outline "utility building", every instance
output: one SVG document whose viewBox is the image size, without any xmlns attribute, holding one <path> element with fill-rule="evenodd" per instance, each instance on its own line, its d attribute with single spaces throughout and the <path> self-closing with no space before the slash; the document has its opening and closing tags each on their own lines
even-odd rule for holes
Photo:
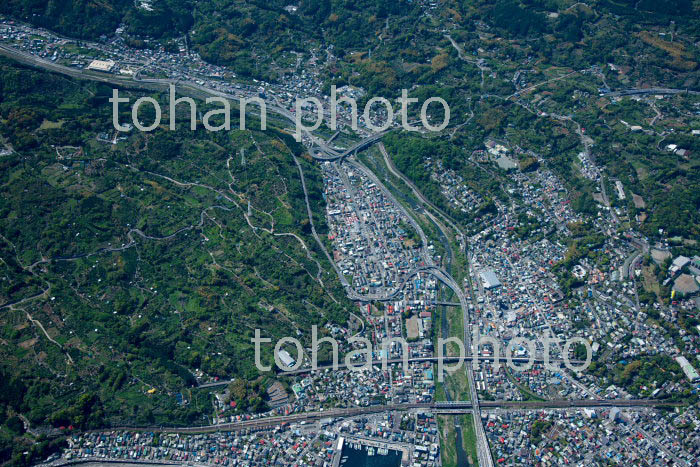
<svg viewBox="0 0 700 467">
<path fill-rule="evenodd" d="M 485 289 L 491 289 L 499 287 L 502 285 L 495 273 L 492 269 L 488 269 L 480 272 L 480 277 L 482 281 L 483 285 Z"/>
</svg>

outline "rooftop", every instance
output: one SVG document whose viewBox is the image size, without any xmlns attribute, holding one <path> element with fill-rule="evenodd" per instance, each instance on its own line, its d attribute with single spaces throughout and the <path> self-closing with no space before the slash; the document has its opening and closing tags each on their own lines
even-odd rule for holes
<svg viewBox="0 0 700 467">
<path fill-rule="evenodd" d="M 492 269 L 488 269 L 480 272 L 480 276 L 484 284 L 484 287 L 487 289 L 499 287 L 502 285 L 495 273 Z"/>
<path fill-rule="evenodd" d="M 678 277 L 674 283 L 673 288 L 676 292 L 684 294 L 693 294 L 699 292 L 700 288 L 695 280 L 691 275 L 687 274 L 683 274 Z"/>
</svg>

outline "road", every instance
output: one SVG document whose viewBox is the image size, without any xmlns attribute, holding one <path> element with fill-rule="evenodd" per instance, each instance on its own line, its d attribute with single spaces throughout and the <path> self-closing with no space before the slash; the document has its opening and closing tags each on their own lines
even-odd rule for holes
<svg viewBox="0 0 700 467">
<path fill-rule="evenodd" d="M 475 384 L 473 367 L 470 365 L 466 365 L 466 369 L 470 393 L 471 407 L 473 415 L 473 419 L 477 441 L 477 454 L 479 466 L 493 466 L 493 460 L 483 426 L 480 410 L 480 404 Z M 472 330 L 472 322 L 469 315 L 469 310 L 465 294 L 451 276 L 440 270 L 435 270 L 435 276 L 452 289 L 457 296 L 460 302 L 463 314 L 464 331 L 463 336 L 463 343 L 471 342 Z"/>
<path fill-rule="evenodd" d="M 621 90 L 604 93 L 603 92 L 603 96 L 608 97 L 617 97 L 634 95 L 655 94 L 663 95 L 664 94 L 685 94 L 700 95 L 699 91 L 686 90 L 666 88 L 646 88 L 648 89 L 630 88 L 632 89 Z"/>
<path fill-rule="evenodd" d="M 675 464 L 676 465 L 680 466 L 691 465 L 677 457 L 676 455 L 665 446 L 658 441 L 653 435 L 649 433 L 636 423 L 628 417 L 623 415 L 623 416 L 627 421 L 636 431 L 640 433 L 655 446 L 658 450 L 666 455 L 668 459 L 672 459 Z"/>
<path fill-rule="evenodd" d="M 594 161 L 594 158 L 591 153 L 591 148 L 593 141 L 590 137 L 586 135 L 584 130 L 580 123 L 574 120 L 569 116 L 554 114 L 550 114 L 551 117 L 560 121 L 568 121 L 573 123 L 576 127 L 576 132 L 584 148 L 584 154 L 589 160 Z M 619 220 L 615 212 L 614 208 L 612 208 L 607 192 L 605 181 L 605 178 L 601 173 L 599 182 L 603 204 L 609 208 L 611 216 L 616 224 L 619 224 Z"/>
<path fill-rule="evenodd" d="M 431 201 L 427 199 L 412 181 L 405 176 L 396 168 L 383 143 L 379 142 L 378 147 L 381 153 L 389 171 L 395 176 L 400 179 L 410 188 L 414 195 L 426 206 L 431 208 L 440 215 L 441 219 L 450 226 L 451 229 L 463 239 L 465 238 L 464 234 L 441 209 L 434 205 Z M 433 220 L 433 221 L 444 234 L 445 228 L 441 223 L 431 212 L 426 209 L 425 214 Z M 463 243 L 461 248 L 464 248 Z"/>
<path fill-rule="evenodd" d="M 275 424 L 328 417 L 345 416 L 394 410 L 421 409 L 434 409 L 432 404 L 405 404 L 361 408 L 339 409 L 313 413 L 295 414 L 285 417 L 271 417 L 208 427 L 178 428 L 178 432 L 226 431 L 239 429 L 268 427 Z M 122 86 L 139 87 L 147 89 L 166 89 L 174 81 L 157 79 L 143 80 L 122 78 L 110 75 L 101 75 L 78 70 L 53 63 L 0 44 L 0 53 L 21 62 L 78 78 L 110 83 Z M 467 374 L 470 390 L 470 401 L 453 403 L 450 410 L 469 409 L 474 415 L 479 466 L 493 466 L 493 461 L 480 414 L 481 407 L 515 406 L 515 402 L 494 401 L 479 402 L 472 367 L 467 365 Z M 330 147 L 326 142 L 304 130 L 304 136 L 321 151 L 313 156 L 320 161 L 342 161 L 349 156 L 378 142 L 385 133 L 370 135 L 341 153 Z M 428 261 L 428 266 L 413 273 L 424 271 L 433 275 L 450 288 L 458 298 L 463 312 L 464 332 L 464 342 L 471 342 L 472 324 L 466 296 L 459 285 L 448 272 L 442 270 Z M 333 261 L 316 232 L 308 199 L 302 168 L 298 161 L 294 158 L 300 173 L 309 217 L 314 238 L 330 261 L 350 298 L 356 300 L 390 300 L 394 295 L 379 297 L 358 297 Z M 528 402 L 536 407 L 549 407 L 557 404 L 562 407 L 595 406 L 613 406 L 615 401 L 586 400 L 582 401 L 562 401 Z M 413 219 L 369 169 L 357 161 L 347 161 L 353 166 L 363 171 L 407 216 L 414 223 Z M 179 82 L 179 86 L 201 94 L 236 99 L 241 97 L 195 84 Z M 642 94 L 674 94 L 688 91 L 654 88 L 654 89 L 618 91 L 607 96 Z M 280 106 L 266 102 L 268 109 L 294 123 L 295 115 Z M 646 406 L 659 405 L 659 401 L 619 401 L 619 405 L 633 407 L 635 403 Z M 429 203 L 413 185 L 409 184 L 415 195 L 424 203 Z M 391 171 L 397 174 L 384 150 L 384 156 Z M 424 240 L 425 234 L 416 223 L 417 231 Z M 435 216 L 429 214 L 437 226 L 441 225 Z M 143 430 L 161 431 L 152 427 Z M 527 407 L 522 403 L 518 403 L 520 407 Z M 143 236 L 140 231 L 133 232 Z M 458 232 L 456 226 L 450 225 Z"/>
<path fill-rule="evenodd" d="M 203 433 L 267 429 L 284 424 L 292 424 L 304 421 L 308 422 L 325 418 L 350 417 L 384 412 L 413 410 L 434 411 L 459 411 L 459 413 L 469 413 L 473 410 L 471 401 L 457 401 L 446 403 L 423 403 L 379 405 L 367 407 L 361 407 L 343 408 L 293 414 L 282 416 L 266 417 L 221 424 L 190 427 L 172 427 L 152 426 L 146 427 L 124 426 L 113 427 L 106 429 L 90 430 L 87 432 L 122 431 L 161 432 L 174 433 Z M 524 410 L 569 409 L 599 407 L 622 407 L 626 408 L 671 407 L 678 405 L 673 403 L 647 399 L 639 400 L 632 399 L 592 400 L 582 400 L 524 401 L 484 401 L 480 404 L 485 408 L 491 409 L 506 408 Z"/>
<path fill-rule="evenodd" d="M 470 391 L 471 407 L 477 441 L 477 455 L 480 466 L 493 466 L 493 460 L 481 419 L 479 402 L 474 379 L 473 369 L 471 365 L 466 365 L 466 370 Z M 430 273 L 452 290 L 458 298 L 463 314 L 463 343 L 470 343 L 472 334 L 472 322 L 469 315 L 469 308 L 465 294 L 449 273 L 435 266 L 425 267 L 424 271 Z M 395 205 L 400 207 L 407 216 L 408 214 L 405 209 L 393 196 L 371 171 L 360 162 L 354 160 L 350 163 L 357 168 L 361 169 L 372 178 L 373 182 L 385 192 Z M 382 145 L 380 149 L 391 172 L 406 182 L 406 178 L 396 170 Z M 408 185 L 421 202 L 435 209 L 435 208 L 409 180 Z M 426 210 L 427 214 L 447 239 L 445 228 L 436 217 Z M 424 232 L 409 214 L 411 220 L 422 239 L 425 238 Z M 456 232 L 461 233 L 457 227 L 452 224 Z"/>
<path fill-rule="evenodd" d="M 290 376 L 299 375 L 316 372 L 316 371 L 335 370 L 341 371 L 347 368 L 346 362 L 338 360 L 338 365 L 318 365 L 316 369 L 309 367 L 301 368 L 292 371 L 278 372 L 282 376 Z M 526 357 L 518 357 L 512 356 L 512 363 L 521 364 L 531 362 L 535 364 L 545 364 L 545 360 L 537 356 L 531 360 Z M 494 361 L 494 356 L 487 355 L 471 356 L 468 351 L 464 358 L 465 364 L 475 359 L 481 362 L 490 362 Z M 200 384 L 198 388 L 210 388 L 214 387 L 225 386 L 233 382 L 235 380 L 223 380 Z M 413 357 L 408 359 L 409 364 L 414 363 L 430 362 L 434 363 L 438 361 L 438 357 L 432 356 L 430 357 Z M 549 364 L 560 367 L 565 363 L 562 359 L 549 359 Z M 445 356 L 442 360 L 446 363 L 457 362 L 460 357 L 454 356 Z M 386 359 L 387 364 L 400 364 L 404 361 L 400 358 Z M 374 366 L 381 366 L 383 362 L 380 358 L 370 362 Z M 572 365 L 579 365 L 585 362 L 578 360 L 569 360 Z M 353 366 L 359 366 L 360 362 L 353 362 Z M 501 356 L 500 360 L 502 365 L 505 358 Z"/>
<path fill-rule="evenodd" d="M 179 91 L 188 90 L 194 97 L 215 96 L 233 100 L 258 96 L 242 92 L 238 95 L 228 93 L 200 85 L 194 82 L 178 81 L 170 79 L 140 79 L 136 76 L 132 78 L 67 67 L 5 45 L 0 44 L 0 54 L 17 61 L 28 65 L 63 74 L 76 78 L 102 82 L 124 87 L 139 88 L 149 90 L 167 90 L 171 84 L 177 84 Z M 355 144 L 350 148 L 341 153 L 332 148 L 324 141 L 302 128 L 303 136 L 321 149 L 325 155 L 316 157 L 322 160 L 338 160 L 363 149 L 373 144 L 384 136 L 388 130 L 371 135 Z M 266 110 L 283 117 L 296 126 L 296 115 L 278 104 L 268 99 L 265 100 Z"/>
<path fill-rule="evenodd" d="M 344 159 L 353 154 L 361 151 L 369 147 L 375 143 L 381 140 L 382 137 L 387 134 L 390 130 L 387 130 L 373 134 L 367 137 L 354 144 L 354 145 L 340 153 L 336 150 L 328 146 L 327 143 L 319 141 L 315 141 L 322 152 L 313 154 L 314 158 L 320 161 L 336 161 Z"/>
<path fill-rule="evenodd" d="M 473 419 L 477 442 L 477 458 L 480 466 L 493 466 L 493 460 L 483 426 L 480 413 L 480 405 L 474 379 L 473 365 L 466 365 L 466 369 L 472 407 Z M 452 290 L 458 298 L 460 306 L 462 310 L 464 327 L 463 332 L 463 341 L 468 347 L 472 340 L 472 322 L 466 297 L 461 288 L 448 272 L 435 268 L 432 274 Z M 409 187 L 417 198 L 426 205 L 434 209 L 443 216 L 446 222 L 450 223 L 455 232 L 465 239 L 464 234 L 451 222 L 449 218 L 445 215 L 424 196 L 417 187 L 394 167 L 393 163 L 384 146 L 380 143 L 380 150 L 389 169 L 394 175 L 402 179 Z M 439 220 L 426 209 L 426 213 L 447 239 L 445 228 Z M 465 248 L 464 243 L 461 248 Z"/>
<path fill-rule="evenodd" d="M 29 313 L 30 312 L 25 312 L 28 320 L 40 328 L 40 329 L 48 340 L 58 346 L 65 354 L 70 364 L 74 364 L 73 360 L 69 353 L 65 350 L 61 344 L 52 338 L 46 330 L 41 322 L 33 318 Z"/>
</svg>

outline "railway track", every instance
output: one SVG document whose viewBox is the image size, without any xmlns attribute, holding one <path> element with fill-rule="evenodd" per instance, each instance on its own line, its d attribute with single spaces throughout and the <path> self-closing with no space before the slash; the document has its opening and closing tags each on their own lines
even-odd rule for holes
<svg viewBox="0 0 700 467">
<path fill-rule="evenodd" d="M 92 432 L 119 431 L 161 432 L 189 434 L 267 429 L 279 426 L 304 422 L 310 422 L 326 418 L 351 417 L 385 412 L 414 410 L 437 411 L 458 411 L 463 413 L 472 411 L 473 405 L 471 401 L 455 401 L 451 402 L 429 403 L 396 404 L 334 409 L 255 419 L 215 425 L 184 427 L 170 427 L 156 426 L 146 427 L 122 426 L 90 431 Z M 683 406 L 679 403 L 650 399 L 612 399 L 610 400 L 560 400 L 538 401 L 480 401 L 480 407 L 484 409 L 502 408 L 529 410 L 610 407 L 632 408 L 671 407 Z"/>
</svg>

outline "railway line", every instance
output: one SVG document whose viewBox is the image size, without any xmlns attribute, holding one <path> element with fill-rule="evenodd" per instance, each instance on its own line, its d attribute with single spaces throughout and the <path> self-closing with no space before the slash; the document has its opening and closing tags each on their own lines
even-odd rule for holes
<svg viewBox="0 0 700 467">
<path fill-rule="evenodd" d="M 387 412 L 417 410 L 450 413 L 473 413 L 472 401 L 452 401 L 454 402 L 399 404 L 381 405 L 365 407 L 342 408 L 319 411 L 253 419 L 213 425 L 185 427 L 174 427 L 152 426 L 147 427 L 121 426 L 97 430 L 90 430 L 90 432 L 121 431 L 159 432 L 189 434 L 269 429 L 280 426 L 305 422 L 312 422 L 327 418 L 343 418 Z M 534 410 L 620 407 L 629 408 L 676 407 L 682 404 L 667 401 L 648 399 L 621 399 L 599 400 L 587 399 L 583 400 L 518 401 L 480 401 L 480 407 L 487 410 L 492 409 Z"/>
<path fill-rule="evenodd" d="M 185 427 L 112 427 L 108 431 L 121 430 L 178 433 L 206 433 L 226 431 L 260 430 L 293 423 L 311 422 L 325 418 L 351 417 L 382 412 L 415 410 L 442 411 L 449 413 L 473 413 L 479 466 L 493 466 L 493 461 L 480 414 L 481 410 L 498 409 L 539 410 L 548 409 L 569 409 L 599 407 L 623 407 L 628 408 L 671 407 L 682 405 L 674 402 L 646 399 L 624 399 L 602 400 L 597 399 L 533 401 L 482 401 L 478 399 L 472 368 L 468 364 L 466 370 L 469 384 L 470 400 L 423 404 L 395 404 L 331 409 L 320 411 L 243 420 L 223 424 Z M 121 86 L 152 90 L 164 90 L 174 81 L 157 79 L 140 80 L 136 78 L 130 79 L 86 72 L 50 62 L 12 48 L 0 45 L 0 54 L 29 65 L 78 78 L 110 83 Z M 314 147 L 320 148 L 313 156 L 316 160 L 344 162 L 361 170 L 377 184 L 397 206 L 401 206 L 379 180 L 360 162 L 346 158 L 379 142 L 386 132 L 376 133 L 363 139 L 343 151 L 330 147 L 328 143 L 309 133 L 305 132 Z M 466 295 L 454 278 L 447 272 L 428 262 L 428 266 L 414 270 L 411 275 L 420 272 L 430 273 L 451 289 L 459 299 L 459 303 L 450 303 L 445 305 L 454 306 L 458 305 L 462 308 L 464 327 L 464 342 L 470 343 L 473 319 L 469 312 Z M 377 300 L 391 300 L 402 288 L 403 284 L 393 292 L 376 296 L 360 296 L 349 286 L 313 229 L 314 238 L 333 265 L 350 299 L 362 301 Z M 692 91 L 656 88 L 623 90 L 603 94 L 609 97 L 628 95 L 657 94 L 700 93 Z M 213 95 L 232 99 L 240 97 L 188 82 L 177 83 L 195 96 Z M 268 102 L 266 108 L 290 121 L 294 122 L 294 116 L 285 109 Z M 302 169 L 295 157 L 301 178 L 309 217 L 313 223 Z M 222 381 L 202 384 L 201 388 L 221 386 L 231 382 Z M 436 362 L 437 357 L 418 357 L 408 361 Z M 311 372 L 311 367 L 281 374 L 296 375 Z M 415 195 L 432 207 L 415 186 L 410 184 Z M 512 358 L 521 364 L 530 360 L 522 358 Z M 477 360 L 493 360 L 487 356 L 476 356 Z M 317 368 L 321 371 L 333 369 L 332 365 Z M 382 146 L 382 152 L 388 165 L 390 160 Z M 402 359 L 393 359 L 388 363 L 401 363 Z M 419 226 L 416 230 L 425 238 Z M 544 362 L 540 359 L 533 359 L 536 363 Z M 371 364 L 382 364 L 380 359 Z M 344 368 L 346 364 L 339 364 L 338 368 Z M 448 222 L 448 217 L 440 215 Z"/>
</svg>

